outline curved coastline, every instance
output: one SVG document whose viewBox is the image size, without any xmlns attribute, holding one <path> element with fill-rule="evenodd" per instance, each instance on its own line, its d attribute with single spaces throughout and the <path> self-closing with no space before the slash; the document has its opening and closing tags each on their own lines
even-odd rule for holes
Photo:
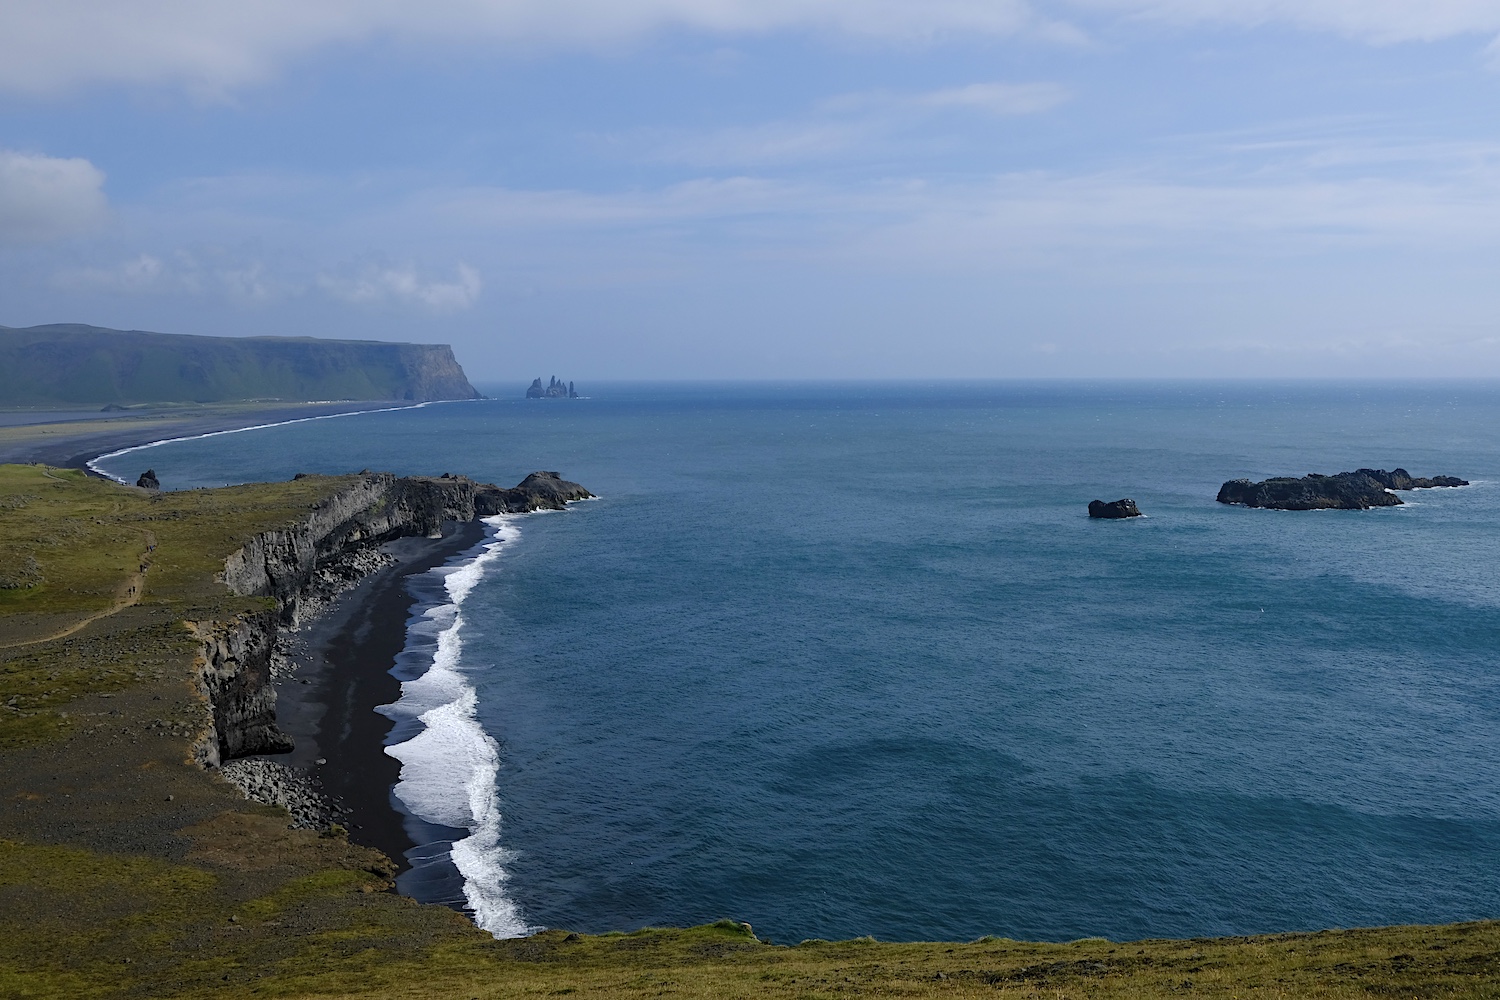
<svg viewBox="0 0 1500 1000">
<path fill-rule="evenodd" d="M 100 475 L 90 464 L 104 458 L 174 441 L 338 416 L 412 408 L 436 401 L 395 405 L 388 400 L 282 404 L 231 405 L 181 409 L 164 407 L 126 415 L 98 414 L 88 419 L 66 419 L 55 422 L 35 421 L 0 428 L 0 463 L 41 464 L 62 468 L 74 468 Z"/>
<path fill-rule="evenodd" d="M 415 844 L 406 855 L 412 866 L 397 879 L 398 890 L 421 901 L 442 903 L 467 911 L 478 925 L 498 938 L 523 937 L 534 932 L 505 890 L 509 854 L 501 844 L 501 816 L 495 782 L 499 766 L 499 747 L 474 717 L 477 695 L 464 664 L 464 603 L 472 591 L 519 536 L 518 513 L 483 518 L 484 539 L 444 565 L 407 576 L 405 590 L 416 601 L 405 622 L 405 644 L 392 674 L 400 681 L 398 698 L 376 710 L 392 721 L 383 752 L 400 763 L 398 779 L 391 791 L 392 804 L 406 816 L 406 831 Z"/>
<path fill-rule="evenodd" d="M 348 410 L 206 431 L 198 433 L 167 437 L 138 444 L 133 444 L 84 460 L 83 466 L 90 472 L 125 484 L 125 479 L 113 475 L 96 464 L 105 460 L 171 443 L 194 440 L 307 422 L 353 416 L 368 413 L 392 412 L 425 407 L 436 401 L 425 401 L 414 404 L 370 409 Z"/>
<path fill-rule="evenodd" d="M 443 827 L 405 804 L 397 792 L 403 765 L 392 749 L 431 728 L 427 720 L 407 719 L 402 737 L 404 685 L 427 675 L 403 678 L 399 662 L 412 654 L 413 627 L 444 607 L 455 610 L 447 635 L 456 647 L 462 622 L 455 608 L 483 572 L 479 564 L 515 537 L 514 528 L 502 538 L 501 522 L 511 522 L 517 515 L 500 515 L 482 520 L 448 522 L 440 538 L 401 538 L 380 547 L 394 562 L 371 573 L 282 635 L 291 673 L 277 684 L 277 722 L 296 745 L 290 753 L 257 757 L 286 764 L 307 775 L 338 807 L 352 841 L 381 851 L 398 864 L 397 890 L 420 902 L 439 903 L 466 912 L 503 938 L 531 932 L 518 918 L 486 921 L 483 914 L 512 910 L 496 892 L 472 888 L 473 865 L 459 866 L 450 852 L 466 838 L 489 841 L 498 836 L 498 813 L 493 804 L 475 827 Z M 347 409 L 267 421 L 264 410 L 203 429 L 145 440 L 140 433 L 103 452 L 99 445 L 69 458 L 68 465 L 112 481 L 130 484 L 102 467 L 103 461 L 167 444 L 333 418 L 423 408 L 438 400 L 412 404 Z M 412 584 L 428 574 L 435 574 L 443 597 L 419 594 Z M 474 571 L 459 593 L 444 577 Z"/>
</svg>

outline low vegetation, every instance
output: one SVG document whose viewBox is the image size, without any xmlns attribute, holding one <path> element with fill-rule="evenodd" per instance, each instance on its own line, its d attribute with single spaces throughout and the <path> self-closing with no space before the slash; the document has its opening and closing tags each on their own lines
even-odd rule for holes
<svg viewBox="0 0 1500 1000">
<path fill-rule="evenodd" d="M 844 997 L 857 995 L 971 997 L 1488 997 L 1500 994 L 1500 925 L 1493 922 L 1190 941 L 1030 943 L 991 939 L 967 943 L 804 942 L 791 947 L 765 944 L 740 923 L 586 936 L 553 929 L 519 941 L 495 942 L 450 909 L 415 904 L 391 892 L 391 860 L 351 842 L 339 831 L 293 831 L 282 811 L 246 802 L 224 781 L 192 765 L 190 748 L 207 717 L 191 680 L 196 644 L 185 623 L 223 617 L 258 606 L 213 582 L 225 556 L 252 533 L 293 520 L 343 482 L 333 478 L 158 495 L 55 469 L 0 466 L 0 750 L 0 994 L 4 997 L 301 997 L 480 998 L 565 996 Z"/>
</svg>

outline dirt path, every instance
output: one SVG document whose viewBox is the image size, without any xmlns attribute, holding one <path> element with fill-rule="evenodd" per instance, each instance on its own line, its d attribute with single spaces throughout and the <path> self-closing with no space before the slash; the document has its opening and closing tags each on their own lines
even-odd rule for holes
<svg viewBox="0 0 1500 1000">
<path fill-rule="evenodd" d="M 114 601 L 107 609 L 87 616 L 64 629 L 45 636 L 5 643 L 0 643 L 0 649 L 18 648 L 57 640 L 76 633 L 99 620 L 116 614 L 128 607 L 136 605 L 140 600 L 151 561 L 151 556 L 157 544 L 155 534 L 148 530 L 142 530 L 146 547 L 141 555 L 138 570 L 126 578 L 117 589 Z"/>
</svg>

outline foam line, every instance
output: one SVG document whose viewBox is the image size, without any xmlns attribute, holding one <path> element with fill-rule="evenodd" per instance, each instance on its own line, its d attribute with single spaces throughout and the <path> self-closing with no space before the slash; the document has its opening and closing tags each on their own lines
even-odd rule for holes
<svg viewBox="0 0 1500 1000">
<path fill-rule="evenodd" d="M 408 405 L 365 410 L 357 410 L 288 419 L 249 426 L 176 437 L 165 438 L 142 444 L 131 446 L 100 455 L 86 462 L 86 466 L 90 471 L 128 486 L 127 481 L 104 470 L 98 463 L 121 456 L 171 443 L 203 439 L 219 436 L 307 422 L 372 413 L 391 412 L 425 407 L 441 401 L 425 401 Z"/>
<path fill-rule="evenodd" d="M 496 529 L 494 537 L 472 561 L 455 567 L 440 567 L 430 572 L 442 574 L 449 603 L 437 605 L 411 621 L 408 638 L 437 636 L 430 668 L 419 677 L 403 683 L 400 700 L 382 710 L 396 719 L 414 718 L 424 726 L 415 737 L 384 749 L 401 762 L 400 778 L 394 790 L 398 799 L 414 816 L 431 823 L 467 830 L 470 835 L 453 843 L 449 856 L 462 877 L 465 897 L 477 925 L 501 939 L 532 934 L 515 902 L 506 895 L 507 865 L 516 856 L 501 845 L 501 815 L 496 785 L 499 763 L 498 745 L 481 727 L 476 716 L 477 693 L 462 670 L 463 626 L 462 604 L 501 555 L 501 550 L 519 536 L 518 515 L 498 515 L 484 520 Z"/>
</svg>

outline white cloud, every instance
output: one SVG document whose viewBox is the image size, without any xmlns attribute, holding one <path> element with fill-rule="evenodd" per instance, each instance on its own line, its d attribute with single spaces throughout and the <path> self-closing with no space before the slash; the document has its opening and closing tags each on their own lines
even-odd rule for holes
<svg viewBox="0 0 1500 1000">
<path fill-rule="evenodd" d="M 84 291 L 140 292 L 160 289 L 170 274 L 159 257 L 143 253 L 135 257 L 110 266 L 98 267 L 71 268 L 60 272 L 54 277 L 54 285 L 67 290 Z"/>
<path fill-rule="evenodd" d="M 906 41 L 923 41 L 959 33 L 1003 36 L 1030 29 L 1045 35 L 1066 30 L 1037 18 L 1024 0 L 556 0 L 336 0 L 134 0 L 8 0 L 0 9 L 0 90 L 47 94 L 93 83 L 182 84 L 208 96 L 271 78 L 285 61 L 331 44 L 356 44 L 379 38 L 406 44 L 430 43 L 518 47 L 593 47 L 622 43 L 662 29 L 685 29 L 720 35 L 760 34 L 782 30 L 809 30 Z"/>
<path fill-rule="evenodd" d="M 42 241 L 68 235 L 88 228 L 100 221 L 106 213 L 107 203 L 102 190 L 105 175 L 86 159 L 49 157 L 42 155 L 0 150 L 0 244 Z"/>
<path fill-rule="evenodd" d="M 871 91 L 840 95 L 819 102 L 810 115 L 797 119 L 726 127 L 695 133 L 645 131 L 623 138 L 622 142 L 648 148 L 648 159 L 701 166 L 732 166 L 738 168 L 813 161 L 860 153 L 892 141 L 897 133 L 919 128 L 941 111 L 954 111 L 1006 116 L 1035 114 L 1050 110 L 1069 99 L 1068 89 L 1051 82 L 1018 83 L 984 82 L 953 88 L 914 93 Z"/>
<path fill-rule="evenodd" d="M 1500 33 L 1500 4 L 1493 0 L 1067 0 L 1075 7 L 1120 13 L 1127 16 L 1181 24 L 1216 23 L 1250 27 L 1277 24 L 1318 31 L 1325 31 L 1364 41 L 1384 43 L 1440 40 L 1470 34 Z"/>
<path fill-rule="evenodd" d="M 781 31 L 810 31 L 907 42 L 926 42 L 957 37 L 1004 37 L 1022 34 L 1053 41 L 1077 42 L 1084 34 L 1067 19 L 1089 13 L 1181 24 L 1212 23 L 1246 26 L 1281 24 L 1374 42 L 1430 41 L 1468 34 L 1500 32 L 1500 4 L 1493 0 L 426 0 L 255 0 L 9 0 L 0 7 L 0 90 L 44 94 L 90 84 L 182 85 L 209 97 L 272 78 L 286 61 L 331 45 L 356 45 L 378 39 L 409 45 L 489 46 L 533 52 L 540 47 L 612 46 L 673 28 L 721 36 L 757 35 Z"/>
<path fill-rule="evenodd" d="M 1006 83 L 978 83 L 962 87 L 933 91 L 910 98 L 908 103 L 917 107 L 970 109 L 1001 115 L 1023 115 L 1044 112 L 1064 103 L 1069 97 L 1068 91 L 1060 85 L 1049 83 L 1010 84 Z"/>
<path fill-rule="evenodd" d="M 672 28 L 728 37 L 805 30 L 910 43 L 958 37 L 1004 37 L 1022 34 L 1053 41 L 1077 42 L 1084 34 L 1068 20 L 1082 14 L 1103 14 L 1178 24 L 1285 25 L 1379 43 L 1432 40 L 1500 32 L 1500 4 L 1493 0 L 426 0 L 255 0 L 9 0 L 0 7 L 0 90 L 43 94 L 89 84 L 183 85 L 210 97 L 274 77 L 286 61 L 330 45 L 356 45 L 382 38 L 403 45 L 431 44 L 522 48 L 611 46 Z"/>
<path fill-rule="evenodd" d="M 351 278 L 324 274 L 318 277 L 318 286 L 338 298 L 357 304 L 379 304 L 393 301 L 423 306 L 434 312 L 450 312 L 465 309 L 473 305 L 482 290 L 480 275 L 475 269 L 465 264 L 458 264 L 456 278 L 450 281 L 422 279 L 413 267 L 372 267 Z"/>
</svg>

